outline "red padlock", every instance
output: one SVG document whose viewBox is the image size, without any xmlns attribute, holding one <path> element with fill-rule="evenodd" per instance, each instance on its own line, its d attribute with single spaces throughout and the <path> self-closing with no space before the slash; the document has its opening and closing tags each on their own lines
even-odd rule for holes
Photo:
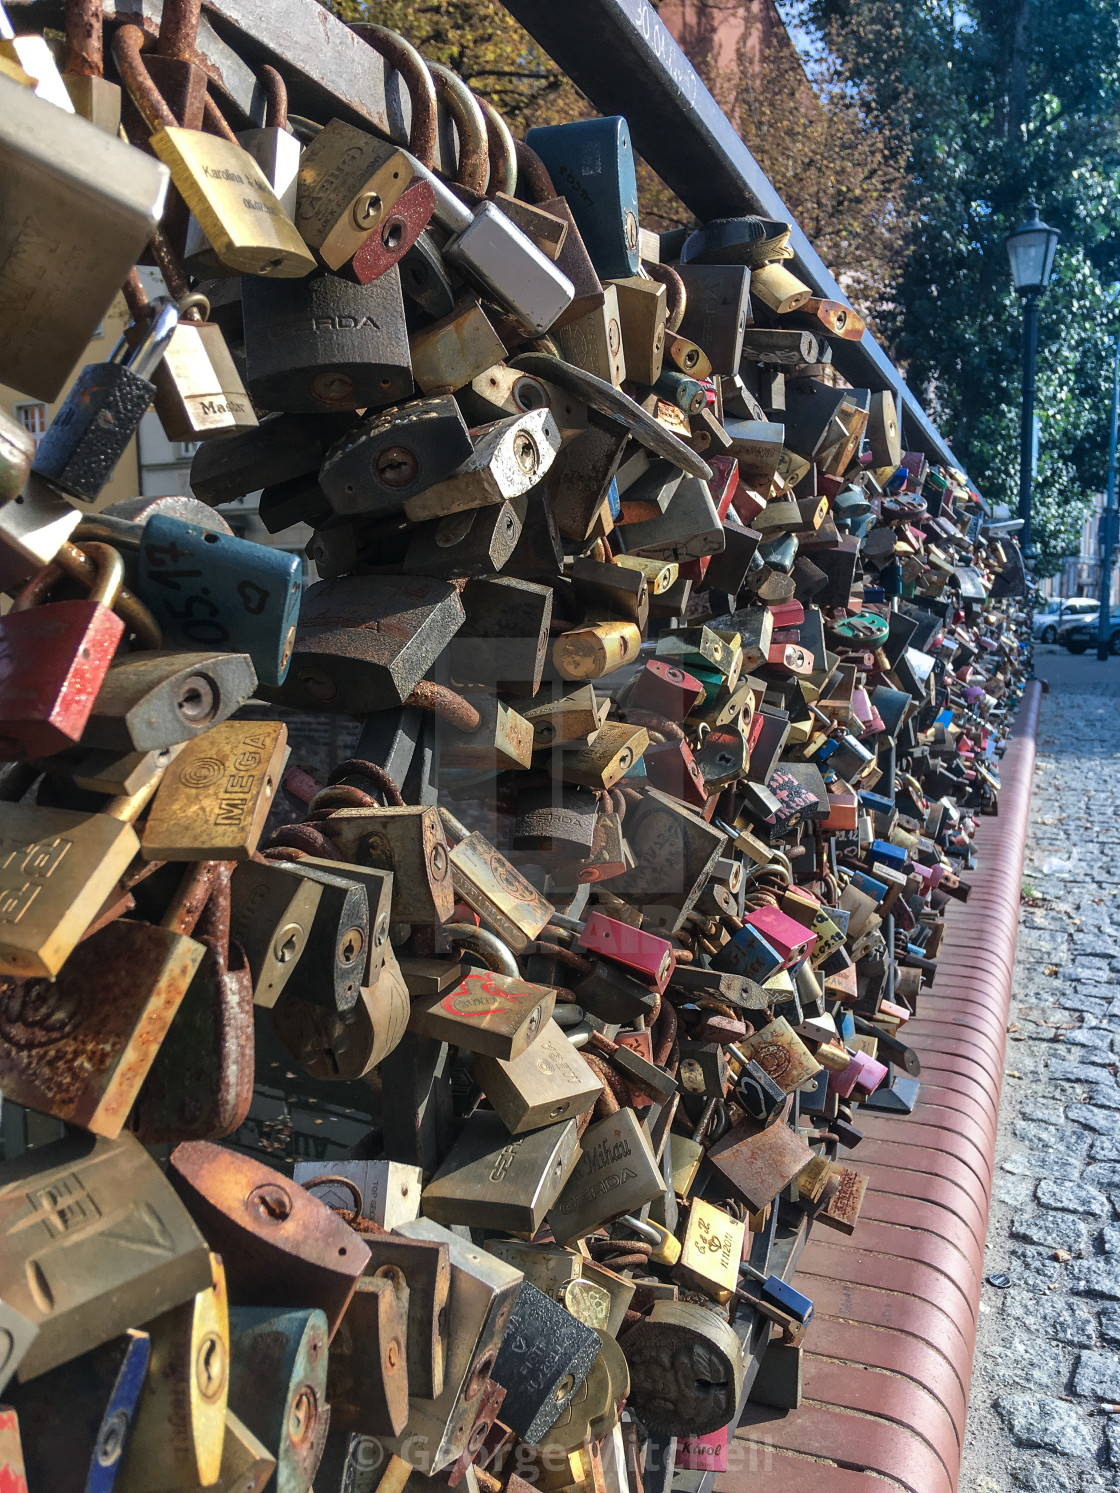
<svg viewBox="0 0 1120 1493">
<path fill-rule="evenodd" d="M 379 226 L 369 235 L 350 260 L 350 269 L 358 283 L 367 284 L 383 275 L 411 249 L 431 219 L 435 202 L 434 193 L 429 181 L 418 177 L 405 190 Z"/>
<path fill-rule="evenodd" d="M 123 562 L 118 551 L 105 544 L 91 542 L 80 552 L 67 543 L 56 560 L 25 587 L 0 623 L 0 760 L 19 760 L 49 756 L 71 747 L 81 738 L 94 702 L 125 629 L 125 623 L 111 608 L 123 581 Z M 87 560 L 95 561 L 98 576 L 88 599 L 38 603 L 63 572 L 83 576 Z M 148 646 L 158 646 L 159 631 L 151 615 Z"/>
<path fill-rule="evenodd" d="M 635 708 L 650 711 L 675 722 L 680 722 L 703 700 L 705 693 L 703 684 L 690 673 L 663 660 L 652 659 L 647 661 L 641 673 L 636 677 L 627 704 Z"/>
</svg>

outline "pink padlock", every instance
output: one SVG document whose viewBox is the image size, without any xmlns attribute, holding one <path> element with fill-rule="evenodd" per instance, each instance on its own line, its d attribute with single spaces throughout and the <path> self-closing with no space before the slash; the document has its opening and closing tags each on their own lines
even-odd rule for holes
<svg viewBox="0 0 1120 1493">
<path fill-rule="evenodd" d="M 811 954 L 816 942 L 817 935 L 776 907 L 766 905 L 748 912 L 744 921 L 757 930 L 783 959 L 783 968 L 787 968 Z"/>
<path fill-rule="evenodd" d="M 668 941 L 596 912 L 591 912 L 578 940 L 579 946 L 590 952 L 618 963 L 651 982 L 659 993 L 663 993 L 675 967 L 675 951 Z"/>
<path fill-rule="evenodd" d="M 726 1471 L 729 1427 L 725 1426 L 704 1436 L 678 1438 L 675 1464 L 678 1469 L 719 1472 Z"/>
</svg>

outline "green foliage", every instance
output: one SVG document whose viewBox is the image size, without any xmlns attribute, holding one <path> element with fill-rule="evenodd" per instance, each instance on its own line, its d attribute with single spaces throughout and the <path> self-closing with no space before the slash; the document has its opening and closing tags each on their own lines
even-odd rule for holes
<svg viewBox="0 0 1120 1493">
<path fill-rule="evenodd" d="M 1057 569 L 1062 555 L 1074 550 L 1093 493 L 1103 487 L 1111 390 L 1111 351 L 1120 305 L 1109 301 L 1109 289 L 1120 277 L 1120 10 L 1109 0 L 807 0 L 802 16 L 901 127 L 910 143 L 910 205 L 917 218 L 894 304 L 880 321 L 915 390 L 932 411 L 980 489 L 991 499 L 1017 501 L 1021 359 L 1021 307 L 1011 285 L 1004 238 L 1022 219 L 1033 194 L 1044 218 L 1062 232 L 1054 278 L 1042 304 L 1038 360 L 1039 467 L 1034 506 L 1035 539 L 1043 575 Z"/>
</svg>

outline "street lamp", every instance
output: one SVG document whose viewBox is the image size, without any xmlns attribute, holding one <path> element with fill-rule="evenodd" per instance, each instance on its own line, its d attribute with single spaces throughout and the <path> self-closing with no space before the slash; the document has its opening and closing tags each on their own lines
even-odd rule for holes
<svg viewBox="0 0 1120 1493">
<path fill-rule="evenodd" d="M 1007 236 L 1006 242 L 1014 285 L 1023 300 L 1023 382 L 1020 465 L 1019 514 L 1024 521 L 1022 540 L 1024 557 L 1030 559 L 1034 554 L 1031 530 L 1031 490 L 1038 314 L 1039 302 L 1051 276 L 1059 233 L 1040 219 L 1037 204 L 1032 201 L 1028 203 L 1030 218 Z"/>
</svg>

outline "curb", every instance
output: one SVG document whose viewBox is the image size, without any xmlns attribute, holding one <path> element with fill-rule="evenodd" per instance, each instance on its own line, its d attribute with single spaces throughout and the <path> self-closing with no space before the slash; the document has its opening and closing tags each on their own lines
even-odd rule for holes
<svg viewBox="0 0 1120 1493">
<path fill-rule="evenodd" d="M 871 1180 L 854 1237 L 811 1235 L 795 1283 L 816 1301 L 816 1314 L 805 1341 L 802 1406 L 791 1412 L 748 1403 L 735 1435 L 747 1474 L 729 1471 L 716 1482 L 717 1491 L 737 1493 L 755 1485 L 754 1471 L 785 1493 L 877 1493 L 956 1493 L 975 1344 L 1037 731 L 1042 683 L 1029 681 L 1000 770 L 999 815 L 980 821 L 970 901 L 952 905 L 939 958 L 937 986 L 923 995 L 920 1015 L 905 1025 L 906 1040 L 922 1057 L 920 1100 L 911 1117 L 863 1117 L 864 1139 L 851 1160 Z"/>
</svg>

